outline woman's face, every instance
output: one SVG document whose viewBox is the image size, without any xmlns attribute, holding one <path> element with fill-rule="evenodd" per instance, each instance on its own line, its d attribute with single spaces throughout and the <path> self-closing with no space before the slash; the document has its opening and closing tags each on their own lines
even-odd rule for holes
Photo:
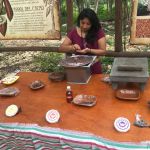
<svg viewBox="0 0 150 150">
<path fill-rule="evenodd" d="M 85 19 L 80 20 L 80 29 L 84 32 L 88 32 L 88 31 L 91 27 L 91 23 L 89 19 L 87 18 L 83 18 Z"/>
</svg>

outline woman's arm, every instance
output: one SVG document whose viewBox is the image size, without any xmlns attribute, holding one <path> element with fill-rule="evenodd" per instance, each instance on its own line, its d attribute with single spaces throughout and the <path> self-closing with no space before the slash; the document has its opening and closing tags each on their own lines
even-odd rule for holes
<svg viewBox="0 0 150 150">
<path fill-rule="evenodd" d="M 100 49 L 91 49 L 90 53 L 96 55 L 104 55 L 106 51 L 106 38 L 104 37 L 98 40 L 98 48 Z"/>
<path fill-rule="evenodd" d="M 81 49 L 79 45 L 77 44 L 72 44 L 72 41 L 67 37 L 66 37 L 63 43 L 60 45 L 59 50 L 61 52 L 69 52 L 72 53 L 77 51 L 75 50 L 80 50 Z"/>
</svg>

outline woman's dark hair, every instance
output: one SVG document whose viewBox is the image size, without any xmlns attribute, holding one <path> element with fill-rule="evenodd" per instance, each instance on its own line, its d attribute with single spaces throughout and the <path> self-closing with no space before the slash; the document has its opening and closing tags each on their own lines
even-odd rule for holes
<svg viewBox="0 0 150 150">
<path fill-rule="evenodd" d="M 101 28 L 101 25 L 98 18 L 96 14 L 93 10 L 89 8 L 86 8 L 82 10 L 77 19 L 77 26 L 80 27 L 80 21 L 84 19 L 84 18 L 88 18 L 91 24 L 91 27 L 86 36 L 86 41 L 90 43 L 92 43 L 96 38 L 98 30 Z"/>
</svg>

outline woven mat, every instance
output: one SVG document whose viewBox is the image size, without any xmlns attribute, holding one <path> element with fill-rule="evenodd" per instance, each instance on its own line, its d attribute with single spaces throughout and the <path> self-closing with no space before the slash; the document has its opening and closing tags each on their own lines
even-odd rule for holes
<svg viewBox="0 0 150 150">
<path fill-rule="evenodd" d="M 148 141 L 137 143 L 116 142 L 105 139 L 101 137 L 98 137 L 94 135 L 88 133 L 65 130 L 57 128 L 43 127 L 41 127 L 35 124 L 27 124 L 9 123 L 11 124 L 4 123 L 0 123 L 0 149 L 13 149 L 28 150 L 37 149 L 35 150 L 42 149 L 61 150 L 65 149 L 70 150 L 99 150 L 105 150 L 109 149 L 114 150 L 118 149 L 123 150 L 127 150 L 125 149 L 131 150 L 135 149 L 136 150 L 142 150 L 149 149 L 150 147 L 150 142 Z"/>
</svg>

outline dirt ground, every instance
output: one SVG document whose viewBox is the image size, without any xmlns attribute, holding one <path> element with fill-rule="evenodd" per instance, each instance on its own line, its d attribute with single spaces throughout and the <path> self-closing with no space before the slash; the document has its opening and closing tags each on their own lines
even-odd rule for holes
<svg viewBox="0 0 150 150">
<path fill-rule="evenodd" d="M 22 71 L 36 71 L 36 69 L 33 63 L 34 56 L 40 55 L 43 53 L 40 51 L 13 51 L 11 52 L 0 52 L 0 79 L 7 75 L 9 73 L 11 73 L 18 69 Z M 46 40 L 12 40 L 13 41 L 9 40 L 8 41 L 4 40 L 6 41 L 0 41 L 0 47 L 22 47 L 29 46 L 27 47 L 38 46 L 59 46 L 62 41 L 63 40 L 56 40 L 52 41 Z"/>
</svg>

